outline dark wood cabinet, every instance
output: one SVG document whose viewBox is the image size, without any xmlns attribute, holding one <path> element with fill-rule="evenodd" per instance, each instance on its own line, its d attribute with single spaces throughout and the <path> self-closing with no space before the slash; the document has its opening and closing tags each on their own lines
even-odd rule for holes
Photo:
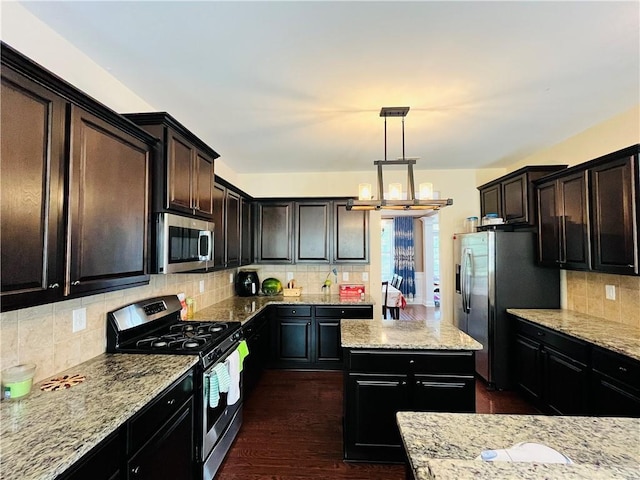
<svg viewBox="0 0 640 480">
<path fill-rule="evenodd" d="M 246 340 L 250 354 L 245 358 L 243 368 L 243 393 L 245 402 L 255 387 L 269 361 L 270 355 L 270 333 L 269 316 L 268 311 L 263 311 L 243 326 L 243 334 Z"/>
<path fill-rule="evenodd" d="M 631 274 L 638 273 L 638 239 L 634 237 L 634 224 L 637 231 L 638 207 L 638 196 L 633 193 L 638 191 L 638 155 L 628 152 L 620 158 L 599 166 L 589 169 L 589 190 L 591 195 L 592 217 L 592 230 L 593 246 L 592 253 L 594 270 L 617 274 Z"/>
<path fill-rule="evenodd" d="M 536 185 L 538 212 L 538 252 L 539 262 L 544 265 L 576 270 L 591 270 L 608 273 L 637 275 L 639 271 L 638 259 L 639 241 L 637 230 L 640 219 L 638 189 L 640 185 L 637 165 L 639 146 L 636 145 L 575 166 L 542 179 Z"/>
<path fill-rule="evenodd" d="M 331 202 L 295 202 L 296 219 L 295 226 L 296 237 L 295 246 L 295 262 L 329 263 L 331 260 L 330 246 L 331 218 Z"/>
<path fill-rule="evenodd" d="M 139 284 L 148 280 L 146 265 L 148 254 L 149 183 L 150 157 L 147 145 L 80 108 L 73 106 L 71 117 L 71 135 L 74 140 L 71 147 L 69 201 L 69 251 L 70 257 L 68 290 L 71 294 L 100 291 L 113 287 Z"/>
<path fill-rule="evenodd" d="M 373 305 L 339 305 L 314 306 L 301 304 L 293 306 L 277 306 L 272 311 L 272 353 L 271 366 L 278 368 L 299 368 L 321 370 L 342 370 L 342 353 L 340 329 L 340 318 L 354 318 L 369 319 L 373 318 Z"/>
<path fill-rule="evenodd" d="M 591 413 L 595 415 L 608 416 L 640 417 L 640 365 L 638 361 L 598 347 L 594 347 L 592 353 L 592 391 L 589 397 L 592 402 Z"/>
<path fill-rule="evenodd" d="M 143 479 L 172 478 L 191 479 L 195 466 L 193 399 L 193 375 L 190 371 L 127 423 L 126 479 L 134 480 Z"/>
<path fill-rule="evenodd" d="M 508 224 L 524 226 L 534 226 L 536 219 L 536 207 L 534 181 L 546 175 L 566 168 L 566 165 L 542 165 L 524 167 L 483 185 L 479 186 L 481 209 L 481 216 L 491 213 L 496 213 Z"/>
<path fill-rule="evenodd" d="M 345 361 L 344 384 L 345 391 L 344 412 L 344 459 L 354 461 L 400 462 L 404 461 L 402 445 L 395 417 L 396 413 L 401 410 L 418 411 L 475 413 L 475 366 L 474 353 L 467 351 L 345 349 Z"/>
<path fill-rule="evenodd" d="M 367 211 L 346 210 L 346 202 L 334 202 L 333 206 L 334 226 L 333 237 L 334 241 L 333 252 L 333 263 L 369 263 L 369 216 Z"/>
<path fill-rule="evenodd" d="M 103 480 L 115 480 L 121 478 L 121 454 L 123 442 L 121 429 L 119 429 L 94 448 L 71 468 L 56 478 L 59 480 L 84 480 L 88 479 Z"/>
<path fill-rule="evenodd" d="M 225 203 L 225 235 L 226 257 L 225 265 L 227 268 L 232 267 L 236 267 L 240 265 L 241 246 L 241 216 L 240 207 L 241 209 L 240 195 L 232 190 L 227 189 Z"/>
<path fill-rule="evenodd" d="M 0 215 L 2 219 L 1 238 L 1 301 L 3 309 L 18 308 L 23 305 L 52 302 L 62 298 L 64 286 L 64 193 L 65 163 L 64 159 L 65 103 L 58 95 L 8 68 L 3 64 L 0 92 L 2 136 L 1 148 L 2 170 L 0 181 Z"/>
<path fill-rule="evenodd" d="M 291 263 L 293 260 L 293 202 L 259 202 L 257 210 L 257 226 L 256 231 L 257 235 L 256 256 L 255 260 L 260 263 Z"/>
<path fill-rule="evenodd" d="M 214 232 L 213 236 L 214 240 L 213 249 L 213 258 L 214 268 L 216 269 L 225 267 L 226 252 L 225 243 L 225 200 L 226 188 L 218 183 L 215 183 L 213 189 L 213 215 L 212 220 L 214 224 Z"/>
<path fill-rule="evenodd" d="M 131 113 L 124 116 L 150 133 L 160 139 L 156 152 L 157 158 L 154 167 L 153 209 L 157 212 L 166 210 L 212 220 L 214 213 L 214 162 L 219 155 L 167 112 L 149 112 L 147 113 Z"/>
<path fill-rule="evenodd" d="M 514 358 L 516 382 L 524 394 L 539 408 L 545 412 L 562 415 L 586 415 L 589 411 L 588 399 L 589 385 L 589 345 L 585 342 L 520 319 L 516 319 L 515 360 Z"/>
<path fill-rule="evenodd" d="M 254 245 L 253 241 L 254 237 L 253 218 L 253 202 L 243 196 L 241 199 L 241 250 L 240 265 L 243 266 L 252 264 L 254 257 L 253 253 Z"/>
<path fill-rule="evenodd" d="M 92 99 L 3 43 L 2 48 L 2 212 L 2 299 L 1 306 L 4 311 L 148 283 L 148 238 L 150 154 L 156 140 L 116 113 Z"/>
</svg>

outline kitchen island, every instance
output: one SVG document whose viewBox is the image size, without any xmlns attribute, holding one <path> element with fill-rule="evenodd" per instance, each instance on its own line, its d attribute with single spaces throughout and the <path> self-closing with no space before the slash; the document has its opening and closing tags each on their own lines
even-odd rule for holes
<svg viewBox="0 0 640 480">
<path fill-rule="evenodd" d="M 397 422 L 409 462 L 410 471 L 416 480 L 453 479 L 461 480 L 530 479 L 550 478 L 566 480 L 581 479 L 640 479 L 640 419 L 517 415 L 490 415 L 412 412 L 408 411 L 397 413 Z M 556 450 L 570 459 L 573 464 L 487 462 L 477 459 L 482 450 L 509 448 L 520 442 L 533 442 L 543 444 Z"/>
<path fill-rule="evenodd" d="M 482 349 L 482 345 L 446 321 L 385 320 L 376 317 L 368 320 L 342 319 L 341 324 L 341 339 L 344 352 L 344 459 L 350 461 L 391 462 L 405 461 L 395 417 L 396 412 L 404 410 L 459 412 L 475 412 L 475 351 Z"/>
</svg>

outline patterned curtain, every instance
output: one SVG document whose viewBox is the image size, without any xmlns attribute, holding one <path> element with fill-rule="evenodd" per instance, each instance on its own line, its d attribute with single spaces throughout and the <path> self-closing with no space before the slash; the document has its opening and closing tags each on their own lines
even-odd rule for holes
<svg viewBox="0 0 640 480">
<path fill-rule="evenodd" d="M 415 296 L 415 258 L 414 239 L 413 218 L 408 216 L 394 218 L 394 243 L 395 247 L 394 254 L 394 273 L 403 277 L 400 289 L 405 296 L 410 295 L 411 297 Z"/>
</svg>

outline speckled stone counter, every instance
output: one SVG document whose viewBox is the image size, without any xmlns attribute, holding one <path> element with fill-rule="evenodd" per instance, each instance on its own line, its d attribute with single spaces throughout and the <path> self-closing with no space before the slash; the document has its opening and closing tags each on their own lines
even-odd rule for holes
<svg viewBox="0 0 640 480">
<path fill-rule="evenodd" d="M 437 321 L 383 320 L 379 317 L 371 320 L 341 320 L 341 341 L 343 347 L 352 348 L 393 349 L 419 349 L 426 350 L 431 349 L 454 350 L 482 350 L 482 345 L 475 340 L 446 321 Z"/>
<path fill-rule="evenodd" d="M 507 312 L 521 318 L 589 342 L 635 359 L 640 361 L 640 329 L 616 322 L 569 310 L 547 309 L 507 309 Z"/>
<path fill-rule="evenodd" d="M 402 438 L 415 478 L 419 480 L 434 479 L 480 480 L 511 479 L 533 479 L 548 478 L 568 480 L 575 479 L 639 479 L 640 473 L 640 419 L 514 415 L 492 415 L 412 412 L 398 412 L 397 420 Z M 482 450 L 508 448 L 519 442 L 535 442 L 545 444 L 570 458 L 575 463 L 571 465 L 530 463 L 485 462 L 476 459 Z"/>
<path fill-rule="evenodd" d="M 269 296 L 239 297 L 232 297 L 196 312 L 194 316 L 194 320 L 238 321 L 244 324 L 250 320 L 264 308 L 270 305 L 296 305 L 300 304 L 311 305 L 372 305 L 373 303 L 370 297 L 366 296 L 362 299 L 341 299 L 339 295 L 303 295 L 299 297 Z"/>
<path fill-rule="evenodd" d="M 34 385 L 30 395 L 21 400 L 1 401 L 0 477 L 5 480 L 44 480 L 53 479 L 73 464 L 196 364 L 198 357 L 183 355 L 162 355 L 102 354 L 60 374 L 80 374 L 86 377 L 85 381 L 66 390 L 47 392 L 40 391 L 39 384 Z"/>
</svg>

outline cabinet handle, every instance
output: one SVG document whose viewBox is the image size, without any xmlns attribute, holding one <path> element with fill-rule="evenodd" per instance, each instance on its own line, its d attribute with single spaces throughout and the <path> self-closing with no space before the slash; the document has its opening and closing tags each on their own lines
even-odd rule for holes
<svg viewBox="0 0 640 480">
<path fill-rule="evenodd" d="M 634 264 L 628 264 L 627 267 L 632 268 L 636 267 L 635 266 Z"/>
<path fill-rule="evenodd" d="M 415 364 L 415 362 L 413 359 L 409 361 L 410 366 L 411 365 Z"/>
<path fill-rule="evenodd" d="M 627 368 L 623 366 L 619 366 L 618 369 L 620 372 L 627 373 Z"/>
<path fill-rule="evenodd" d="M 175 403 L 175 399 L 171 399 L 167 401 L 168 406 L 169 405 L 173 405 Z"/>
<path fill-rule="evenodd" d="M 59 283 L 54 283 L 48 286 L 49 289 L 54 289 L 59 288 Z"/>
<path fill-rule="evenodd" d="M 311 324 L 311 322 L 307 322 L 307 326 L 310 326 Z"/>
<path fill-rule="evenodd" d="M 133 475 L 137 475 L 139 472 L 140 467 L 138 466 L 134 466 L 136 467 L 131 468 L 131 472 Z"/>
<path fill-rule="evenodd" d="M 73 286 L 75 286 L 80 285 L 80 281 L 78 280 L 75 281 L 70 284 Z"/>
<path fill-rule="evenodd" d="M 292 314 L 296 314 L 296 310 L 292 310 Z"/>
<path fill-rule="evenodd" d="M 537 334 L 537 335 L 541 337 L 546 335 L 544 334 L 546 333 L 538 331 Z"/>
</svg>

